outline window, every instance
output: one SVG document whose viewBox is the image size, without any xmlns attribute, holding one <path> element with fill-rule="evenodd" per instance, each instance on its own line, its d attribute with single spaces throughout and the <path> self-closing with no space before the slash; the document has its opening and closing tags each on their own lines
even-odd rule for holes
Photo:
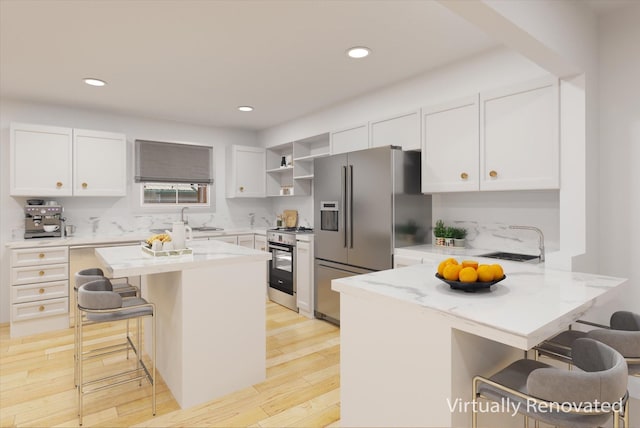
<svg viewBox="0 0 640 428">
<path fill-rule="evenodd" d="M 135 152 L 136 156 L 135 167 L 135 181 L 141 184 L 141 206 L 147 206 L 166 207 L 180 205 L 211 206 L 211 191 L 213 187 L 213 148 L 209 146 L 196 144 L 162 142 L 145 140 L 135 140 Z"/>
<path fill-rule="evenodd" d="M 209 186 L 205 184 L 159 183 L 143 183 L 142 187 L 143 197 L 142 205 L 209 205 Z"/>
</svg>

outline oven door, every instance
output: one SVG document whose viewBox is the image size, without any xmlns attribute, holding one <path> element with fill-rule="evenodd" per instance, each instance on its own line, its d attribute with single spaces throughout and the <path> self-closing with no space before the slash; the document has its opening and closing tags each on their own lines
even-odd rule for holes
<svg viewBox="0 0 640 428">
<path fill-rule="evenodd" d="M 295 292 L 294 276 L 295 256 L 294 246 L 269 242 L 268 247 L 273 259 L 270 261 L 269 278 L 269 286 L 293 296 Z"/>
</svg>

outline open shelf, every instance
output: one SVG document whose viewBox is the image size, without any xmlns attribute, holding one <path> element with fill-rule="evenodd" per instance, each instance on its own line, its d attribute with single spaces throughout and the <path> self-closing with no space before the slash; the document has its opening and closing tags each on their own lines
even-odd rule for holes
<svg viewBox="0 0 640 428">
<path fill-rule="evenodd" d="M 293 166 L 286 166 L 288 167 L 284 167 L 274 168 L 266 170 L 267 173 L 283 173 L 288 171 L 292 171 L 294 169 Z"/>
<path fill-rule="evenodd" d="M 308 180 L 313 179 L 314 175 L 312 174 L 308 174 L 310 175 L 294 176 L 294 180 Z"/>
</svg>

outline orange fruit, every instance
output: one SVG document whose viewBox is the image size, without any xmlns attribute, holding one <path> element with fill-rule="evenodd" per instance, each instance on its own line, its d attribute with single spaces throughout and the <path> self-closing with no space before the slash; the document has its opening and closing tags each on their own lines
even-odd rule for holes
<svg viewBox="0 0 640 428">
<path fill-rule="evenodd" d="M 478 263 L 477 261 L 469 260 L 463 260 L 462 263 L 463 267 L 471 267 L 475 269 L 479 268 L 478 267 Z"/>
<path fill-rule="evenodd" d="M 459 277 L 459 281 L 467 283 L 476 282 L 478 278 L 477 270 L 470 266 L 466 267 L 464 267 L 461 271 L 460 269 Z"/>
<path fill-rule="evenodd" d="M 493 280 L 494 278 L 494 273 L 490 266 L 488 265 L 480 265 L 477 270 L 478 277 L 478 281 L 483 282 L 489 282 Z"/>
<path fill-rule="evenodd" d="M 496 280 L 500 279 L 504 277 L 504 272 L 502 266 L 499 264 L 491 264 L 490 267 L 493 273 L 493 279 Z"/>
<path fill-rule="evenodd" d="M 458 264 L 454 264 L 450 263 L 444 269 L 443 273 L 443 277 L 448 280 L 455 281 L 459 280 L 459 275 L 460 271 L 464 268 L 462 266 Z"/>
<path fill-rule="evenodd" d="M 446 259 L 441 262 L 440 263 L 438 267 L 438 273 L 440 276 L 444 276 L 444 270 L 446 266 L 450 264 L 454 264 L 457 265 L 458 263 L 456 259 L 452 258 L 447 258 L 449 259 Z"/>
</svg>

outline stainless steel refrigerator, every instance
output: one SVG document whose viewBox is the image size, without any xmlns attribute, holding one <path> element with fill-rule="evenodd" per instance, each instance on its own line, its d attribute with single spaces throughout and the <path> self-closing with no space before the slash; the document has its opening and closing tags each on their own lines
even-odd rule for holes
<svg viewBox="0 0 640 428">
<path fill-rule="evenodd" d="M 431 196 L 421 194 L 420 166 L 421 158 L 419 152 L 404 152 L 399 148 L 386 146 L 315 159 L 314 164 L 314 192 L 315 316 L 339 325 L 340 315 L 339 294 L 331 289 L 331 280 L 344 277 L 393 268 L 393 248 L 430 242 L 431 208 Z"/>
</svg>

